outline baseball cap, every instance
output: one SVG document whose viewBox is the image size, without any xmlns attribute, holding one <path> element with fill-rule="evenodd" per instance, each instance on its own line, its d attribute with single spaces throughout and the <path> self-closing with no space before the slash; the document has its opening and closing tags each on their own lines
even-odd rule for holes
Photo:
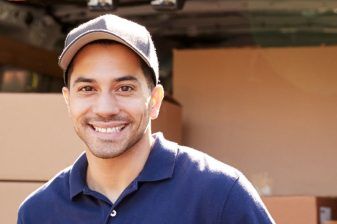
<svg viewBox="0 0 337 224">
<path fill-rule="evenodd" d="M 78 51 L 88 43 L 98 40 L 112 40 L 120 43 L 126 46 L 138 55 L 152 70 L 152 78 L 155 85 L 159 82 L 159 68 L 157 54 L 149 31 L 143 26 L 132 21 L 110 14 L 106 14 L 93 19 L 80 25 L 69 32 L 65 40 L 64 48 L 59 58 L 58 64 L 64 70 L 64 82 L 67 83 L 67 68 Z"/>
</svg>

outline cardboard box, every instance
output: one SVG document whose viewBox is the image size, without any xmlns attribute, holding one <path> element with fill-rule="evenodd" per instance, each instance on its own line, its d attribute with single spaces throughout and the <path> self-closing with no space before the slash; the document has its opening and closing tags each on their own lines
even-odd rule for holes
<svg viewBox="0 0 337 224">
<path fill-rule="evenodd" d="M 326 221 L 322 224 L 337 224 L 337 220 L 332 220 L 330 221 Z"/>
<path fill-rule="evenodd" d="M 26 197 L 32 192 L 40 186 L 43 184 L 41 183 L 36 183 L 14 182 L 0 182 L 0 208 L 1 212 L 0 213 L 0 217 L 1 223 L 6 224 L 12 224 L 16 223 L 17 219 L 17 215 L 18 209 L 19 206 Z"/>
<path fill-rule="evenodd" d="M 337 198 L 331 197 L 325 197 L 303 196 L 275 196 L 271 197 L 262 197 L 263 201 L 277 224 L 322 224 L 326 221 L 330 220 L 337 219 Z"/>
<path fill-rule="evenodd" d="M 182 108 L 179 104 L 166 100 L 164 101 L 163 101 L 162 105 L 158 119 L 152 121 L 152 132 L 156 132 L 160 131 L 163 132 L 165 137 L 170 140 L 181 144 L 182 142 Z"/>
<path fill-rule="evenodd" d="M 72 127 L 72 122 L 68 116 L 66 105 L 61 94 L 16 94 L 2 93 L 0 96 L 0 121 L 1 125 L 0 134 L 1 149 L 0 166 L 0 180 L 22 180 L 45 181 L 52 177 L 62 169 L 72 164 L 73 162 L 86 147 L 78 137 Z M 153 122 L 153 131 L 162 131 L 167 138 L 176 141 L 181 142 L 181 107 L 165 100 L 162 105 L 161 111 L 158 119 Z"/>
<path fill-rule="evenodd" d="M 85 148 L 84 144 L 81 142 L 73 130 L 72 123 L 68 116 L 66 107 L 61 94 L 8 94 L 2 93 L 0 96 L 0 111 L 1 115 L 0 120 L 2 127 L 0 130 L 1 152 L 0 163 L 0 196 L 1 200 L 0 205 L 0 217 L 1 223 L 16 223 L 17 215 L 17 211 L 20 204 L 27 196 L 59 171 L 67 166 L 71 165 L 76 158 Z M 162 131 L 167 138 L 181 143 L 182 134 L 181 107 L 178 105 L 168 101 L 164 101 L 162 105 L 161 111 L 158 119 L 153 122 L 153 131 Z"/>
<path fill-rule="evenodd" d="M 251 47 L 204 49 L 174 49 L 173 54 L 173 77 L 174 96 L 183 106 L 184 130 L 184 144 L 196 147 L 224 162 L 231 164 L 243 171 L 248 178 L 258 173 L 268 172 L 272 178 L 272 194 L 277 195 L 337 195 L 336 161 L 337 153 L 336 129 L 337 125 L 337 78 L 336 74 L 337 66 L 334 59 L 337 54 L 337 46 L 322 46 L 292 47 Z"/>
</svg>

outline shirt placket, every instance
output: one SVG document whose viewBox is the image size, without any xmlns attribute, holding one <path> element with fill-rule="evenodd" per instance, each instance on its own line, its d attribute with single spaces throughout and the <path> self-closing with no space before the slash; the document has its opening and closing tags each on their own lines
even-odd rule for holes
<svg viewBox="0 0 337 224">
<path fill-rule="evenodd" d="M 112 205 L 110 209 L 108 214 L 106 216 L 105 224 L 110 224 L 125 223 L 125 220 L 120 219 L 119 217 L 124 214 L 119 214 L 120 212 L 118 209 L 119 205 L 124 202 L 122 200 L 134 192 L 138 190 L 138 183 L 137 181 L 133 181 L 123 192 L 120 196 L 116 201 L 115 203 L 111 204 Z M 124 217 L 126 217 L 125 215 Z"/>
</svg>

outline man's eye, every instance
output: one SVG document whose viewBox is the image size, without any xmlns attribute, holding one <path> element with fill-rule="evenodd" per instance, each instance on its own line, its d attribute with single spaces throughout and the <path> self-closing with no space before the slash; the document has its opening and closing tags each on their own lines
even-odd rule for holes
<svg viewBox="0 0 337 224">
<path fill-rule="evenodd" d="M 119 89 L 119 91 L 124 92 L 129 92 L 133 90 L 134 89 L 130 86 L 121 86 Z"/>
<path fill-rule="evenodd" d="M 83 92 L 89 92 L 94 90 L 93 87 L 89 86 L 85 86 L 79 89 L 79 90 Z"/>
</svg>

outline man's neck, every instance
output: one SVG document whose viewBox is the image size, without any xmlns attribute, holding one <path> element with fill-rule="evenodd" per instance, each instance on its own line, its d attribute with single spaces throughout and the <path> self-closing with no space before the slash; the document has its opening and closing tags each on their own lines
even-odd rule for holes
<svg viewBox="0 0 337 224">
<path fill-rule="evenodd" d="M 120 195 L 125 189 L 139 174 L 142 170 L 146 162 L 152 147 L 154 141 L 151 135 L 145 136 L 137 143 L 131 148 L 119 156 L 114 158 L 108 159 L 103 159 L 96 157 L 88 150 L 87 153 L 88 162 L 87 177 L 86 177 L 89 188 L 103 194 L 113 203 L 117 200 Z"/>
</svg>

